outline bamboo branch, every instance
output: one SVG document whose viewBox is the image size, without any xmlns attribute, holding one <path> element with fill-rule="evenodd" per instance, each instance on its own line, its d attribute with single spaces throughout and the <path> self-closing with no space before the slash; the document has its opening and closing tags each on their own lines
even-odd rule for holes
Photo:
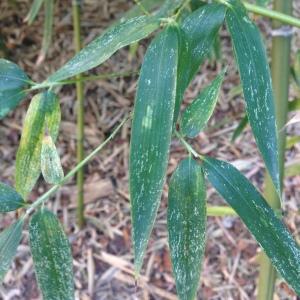
<svg viewBox="0 0 300 300">
<path fill-rule="evenodd" d="M 79 81 L 76 83 L 77 103 L 77 162 L 83 161 L 84 156 L 84 89 L 83 82 L 79 80 L 82 78 L 80 74 L 76 77 Z M 84 170 L 82 168 L 78 170 L 77 177 L 77 222 L 79 227 L 82 228 L 84 225 Z M 80 0 L 73 0 L 73 6 L 72 4 L 73 12 L 74 40 L 76 54 L 81 50 L 81 33 L 80 10 Z"/>
</svg>

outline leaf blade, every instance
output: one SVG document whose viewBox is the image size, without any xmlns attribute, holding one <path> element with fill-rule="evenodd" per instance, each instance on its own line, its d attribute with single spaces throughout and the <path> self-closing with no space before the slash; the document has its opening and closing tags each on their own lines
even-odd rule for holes
<svg viewBox="0 0 300 300">
<path fill-rule="evenodd" d="M 0 212 L 8 212 L 16 210 L 24 206 L 25 203 L 23 199 L 20 194 L 17 193 L 12 187 L 1 182 L 0 183 Z"/>
<path fill-rule="evenodd" d="M 199 283 L 202 261 L 205 249 L 206 229 L 206 195 L 204 178 L 202 168 L 192 158 L 182 160 L 170 180 L 168 210 L 168 221 L 169 243 L 174 276 L 175 276 L 177 292 L 181 300 L 191 300 L 195 299 Z"/>
<path fill-rule="evenodd" d="M 174 116 L 174 121 L 176 123 L 184 93 L 189 84 L 196 74 L 200 66 L 209 53 L 214 43 L 216 35 L 224 21 L 226 8 L 223 4 L 213 4 L 215 3 L 202 6 L 185 18 L 181 26 L 181 50 L 178 68 L 178 79 L 175 111 Z"/>
<path fill-rule="evenodd" d="M 1 119 L 17 106 L 26 95 L 25 88 L 29 85 L 30 81 L 26 73 L 15 64 L 5 59 L 0 59 L 0 119 Z"/>
<path fill-rule="evenodd" d="M 13 259 L 16 254 L 17 250 L 17 248 L 21 240 L 22 234 L 23 220 L 20 219 L 3 231 L 0 235 L 0 282 L 2 282 L 4 278 L 4 277 L 8 270 Z"/>
<path fill-rule="evenodd" d="M 43 138 L 41 152 L 41 168 L 42 174 L 46 182 L 50 184 L 58 184 L 62 181 L 64 177 L 64 173 L 61 164 L 59 156 L 57 152 L 57 150 L 51 136 L 47 135 Z"/>
<path fill-rule="evenodd" d="M 270 71 L 265 50 L 263 44 L 260 33 L 256 25 L 252 23 L 248 17 L 245 9 L 240 2 L 233 0 L 229 0 L 230 6 L 225 17 L 226 23 L 232 38 L 236 61 L 240 72 L 246 104 L 246 109 L 249 121 L 258 147 L 278 193 L 279 195 L 281 189 L 278 156 L 277 127 L 276 126 L 275 111 Z"/>
<path fill-rule="evenodd" d="M 153 40 L 146 53 L 142 67 L 137 92 L 134 110 L 131 138 L 130 153 L 130 164 L 129 168 L 130 180 L 131 212 L 133 229 L 132 230 L 135 258 L 135 268 L 137 273 L 139 273 L 142 263 L 145 250 L 155 219 L 161 196 L 165 178 L 172 132 L 172 123 L 175 101 L 178 48 L 177 31 L 174 27 L 169 27 L 163 31 Z"/>
<path fill-rule="evenodd" d="M 44 134 L 46 129 L 55 142 L 58 132 L 60 117 L 60 112 L 57 95 L 49 91 L 35 95 L 33 98 L 28 109 L 24 122 L 21 139 L 16 158 L 16 189 L 26 201 L 26 198 L 32 189 L 39 177 L 41 172 L 40 162 L 42 142 Z"/>
<path fill-rule="evenodd" d="M 181 132 L 186 136 L 192 138 L 198 135 L 201 130 L 205 127 L 213 112 L 218 99 L 222 82 L 224 78 L 225 70 L 220 74 L 212 81 L 210 85 L 205 88 L 191 104 L 187 107 L 183 113 L 181 120 Z"/>
<path fill-rule="evenodd" d="M 74 299 L 73 269 L 72 262 L 72 257 L 69 243 L 67 238 L 59 221 L 53 213 L 45 209 L 43 209 L 34 214 L 30 220 L 29 229 L 30 245 L 34 263 L 38 284 L 42 291 L 44 300 L 50 300 L 54 299 L 61 300 L 67 300 Z"/>
<path fill-rule="evenodd" d="M 46 80 L 46 83 L 52 83 L 60 81 L 81 73 L 100 65 L 118 50 L 121 48 L 138 41 L 146 37 L 160 26 L 159 19 L 147 16 L 139 16 L 125 21 L 110 28 L 104 32 L 104 33 L 89 44 L 57 71 Z"/>
<path fill-rule="evenodd" d="M 292 236 L 280 220 L 276 216 L 274 212 L 270 207 L 262 196 L 248 180 L 238 170 L 228 163 L 211 158 L 206 157 L 203 164 L 204 169 L 208 179 L 216 189 L 238 214 L 269 257 L 276 268 L 282 276 L 297 293 L 300 294 L 300 249 L 293 239 Z"/>
</svg>

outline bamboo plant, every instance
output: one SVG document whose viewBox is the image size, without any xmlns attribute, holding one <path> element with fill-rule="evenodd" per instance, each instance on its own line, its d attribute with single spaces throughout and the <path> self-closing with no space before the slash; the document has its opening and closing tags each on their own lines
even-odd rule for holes
<svg viewBox="0 0 300 300">
<path fill-rule="evenodd" d="M 6 212 L 21 209 L 23 212 L 18 220 L 0 234 L 0 278 L 4 277 L 22 239 L 22 229 L 28 219 L 31 250 L 38 282 L 44 299 L 74 299 L 74 290 L 71 252 L 67 238 L 56 216 L 44 207 L 46 201 L 100 151 L 118 132 L 127 121 L 132 120 L 129 166 L 129 181 L 135 273 L 137 278 L 142 267 L 146 249 L 155 220 L 166 176 L 170 145 L 173 138 L 178 139 L 187 150 L 187 155 L 179 164 L 169 182 L 168 210 L 167 214 L 170 252 L 178 297 L 183 300 L 191 300 L 196 298 L 206 242 L 206 223 L 207 215 L 237 214 L 241 219 L 265 252 L 272 264 L 295 292 L 300 296 L 300 248 L 278 215 L 278 210 L 274 210 L 264 197 L 244 175 L 228 162 L 196 152 L 189 142 L 204 129 L 215 108 L 226 72 L 225 68 L 196 98 L 184 111 L 180 110 L 184 93 L 210 51 L 221 27 L 225 23 L 231 37 L 237 66 L 240 74 L 249 123 L 269 175 L 269 183 L 279 200 L 282 194 L 282 144 L 282 138 L 278 139 L 275 103 L 270 72 L 265 49 L 259 30 L 248 16 L 247 9 L 300 28 L 300 21 L 286 14 L 250 4 L 244 4 L 239 0 L 222 0 L 206 3 L 187 10 L 191 1 L 165 0 L 159 8 L 149 12 L 143 5 L 144 1 L 138 1 L 143 8 L 109 28 L 40 84 L 33 82 L 25 72 L 12 62 L 0 59 L 0 117 L 3 118 L 19 104 L 28 92 L 36 92 L 30 103 L 24 122 L 22 134 L 16 160 L 16 180 L 15 187 L 0 183 L 0 212 Z M 148 37 L 155 34 L 147 50 L 140 70 L 133 112 L 120 123 L 110 136 L 68 173 L 64 175 L 55 144 L 58 135 L 61 116 L 59 99 L 55 92 L 57 86 L 87 80 L 87 77 L 77 78 L 80 74 L 98 66 L 108 59 L 119 49 Z M 219 209 L 206 206 L 206 179 L 232 208 Z M 31 203 L 27 199 L 42 172 L 45 181 L 52 185 L 47 192 Z M 275 88 L 275 100 L 279 90 Z"/>
</svg>

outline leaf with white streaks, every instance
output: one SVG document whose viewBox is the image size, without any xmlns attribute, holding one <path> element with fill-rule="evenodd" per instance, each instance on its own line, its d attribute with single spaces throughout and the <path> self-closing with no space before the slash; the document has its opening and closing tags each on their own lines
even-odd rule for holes
<svg viewBox="0 0 300 300">
<path fill-rule="evenodd" d="M 181 300 L 194 300 L 196 296 L 200 276 L 202 261 L 205 249 L 206 229 L 206 201 L 205 182 L 202 169 L 198 163 L 191 158 L 181 161 L 171 178 L 169 187 L 168 214 L 168 221 L 169 243 L 174 276 L 175 276 L 177 292 Z"/>
<path fill-rule="evenodd" d="M 276 188 L 280 195 L 280 179 L 278 157 L 277 131 L 272 86 L 270 71 L 265 50 L 260 33 L 256 25 L 251 22 L 243 5 L 238 0 L 230 0 L 229 3 L 230 8 L 227 10 L 226 19 L 226 23 L 232 38 L 236 60 L 238 65 L 242 82 L 248 118 L 259 149 Z"/>
<path fill-rule="evenodd" d="M 151 16 L 140 16 L 125 21 L 112 27 L 85 47 L 76 55 L 57 71 L 46 80 L 46 83 L 52 83 L 60 81 L 76 75 L 89 70 L 101 64 L 111 56 L 119 49 L 136 42 L 146 37 L 159 27 L 160 23 L 159 19 Z"/>
<path fill-rule="evenodd" d="M 17 251 L 17 248 L 21 240 L 22 234 L 23 221 L 21 218 L 2 232 L 0 234 L 0 282 L 2 282 L 5 275 L 6 274 Z"/>
<path fill-rule="evenodd" d="M 176 123 L 184 93 L 189 84 L 196 74 L 201 64 L 208 55 L 215 41 L 216 36 L 224 20 L 226 9 L 224 5 L 218 4 L 209 4 L 202 6 L 185 18 L 180 27 L 180 52 L 178 70 L 177 92 L 176 99 L 176 104 L 174 116 L 174 121 Z"/>
<path fill-rule="evenodd" d="M 33 258 L 36 275 L 39 286 L 42 291 L 44 300 L 74 300 L 74 294 L 73 269 L 72 260 L 72 256 L 69 242 L 57 217 L 51 212 L 46 209 L 42 209 L 33 215 L 30 221 L 29 228 L 30 245 Z"/>
<path fill-rule="evenodd" d="M 217 160 L 212 158 L 206 157 L 202 165 L 209 180 L 215 188 L 232 207 L 240 217 L 261 246 L 271 261 L 278 271 L 291 287 L 300 295 L 300 248 L 294 240 L 292 236 L 284 225 L 277 217 L 272 209 L 263 197 L 249 181 L 246 177 L 241 174 L 237 169 L 230 164 L 223 161 Z"/>
<path fill-rule="evenodd" d="M 172 131 L 172 124 L 175 101 L 178 52 L 178 45 L 177 28 L 170 26 L 161 32 L 152 42 L 147 50 L 142 67 L 138 84 L 132 126 L 130 152 L 130 187 L 133 243 L 134 244 L 135 266 L 136 273 L 139 273 L 142 264 L 145 251 L 155 219 L 159 204 L 167 168 Z"/>
<path fill-rule="evenodd" d="M 47 131 L 54 141 L 56 140 L 58 132 L 60 120 L 60 109 L 57 96 L 52 92 L 48 91 L 36 95 L 32 99 L 25 118 L 21 139 L 16 159 L 16 189 L 22 196 L 25 200 L 35 184 L 41 172 L 40 162 L 42 142 L 45 131 Z"/>
<path fill-rule="evenodd" d="M 0 59 L 0 119 L 7 115 L 7 113 L 14 109 L 21 101 L 26 95 L 25 89 L 30 84 L 30 80 L 24 71 L 20 69 L 17 65 L 9 61 L 4 59 Z"/>
<path fill-rule="evenodd" d="M 185 110 L 182 115 L 180 128 L 183 135 L 187 136 L 191 138 L 195 137 L 205 127 L 213 112 L 218 99 L 222 82 L 223 82 L 225 70 L 215 78 L 210 85 L 200 92 L 198 96 Z"/>
</svg>

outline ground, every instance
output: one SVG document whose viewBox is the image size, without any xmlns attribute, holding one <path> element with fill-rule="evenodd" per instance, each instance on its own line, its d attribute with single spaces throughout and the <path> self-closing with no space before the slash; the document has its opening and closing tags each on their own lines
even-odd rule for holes
<svg viewBox="0 0 300 300">
<path fill-rule="evenodd" d="M 127 123 L 114 140 L 85 167 L 85 211 L 87 223 L 82 231 L 76 225 L 76 195 L 75 178 L 67 184 L 46 204 L 50 209 L 57 213 L 68 235 L 72 248 L 74 263 L 76 299 L 156 299 L 177 300 L 168 251 L 166 226 L 167 184 L 164 190 L 162 202 L 148 248 L 142 275 L 138 282 L 134 282 L 130 231 L 131 227 L 128 187 L 128 151 L 130 136 L 130 123 Z M 230 142 L 232 134 L 245 112 L 241 94 L 234 95 L 233 89 L 239 85 L 239 78 L 233 59 L 229 36 L 224 27 L 221 32 L 222 50 L 222 59 L 217 62 L 213 60 L 206 61 L 185 95 L 185 105 L 193 100 L 200 90 L 221 71 L 223 65 L 229 66 L 216 111 L 207 128 L 193 142 L 194 147 L 200 151 L 234 163 L 259 189 L 263 189 L 264 166 L 259 155 L 249 126 L 234 144 Z M 237 217 L 209 217 L 208 221 L 206 254 L 204 260 L 198 299 L 255 299 L 258 267 L 259 248 L 245 227 Z M 56 1 L 53 42 L 50 47 L 48 56 L 42 63 L 37 64 L 42 36 L 43 11 L 31 26 L 23 22 L 32 1 L 18 0 L 3 0 L 0 4 L 0 37 L 4 45 L 0 51 L 0 55 L 20 65 L 35 81 L 40 82 L 73 56 L 71 1 Z M 85 83 L 85 152 L 88 153 L 103 141 L 120 121 L 133 108 L 137 74 L 125 77 Z M 35 278 L 28 240 L 28 232 L 25 228 L 17 256 L 0 289 L 0 298 L 5 300 L 14 299 L 41 299 Z M 0 181 L 14 185 L 15 158 L 24 118 L 32 93 L 17 109 L 0 122 Z M 90 42 L 131 6 L 133 1 L 117 0 L 112 1 L 104 0 L 98 1 L 86 0 L 82 8 L 82 33 L 84 45 Z M 74 85 L 69 85 L 58 89 L 62 111 L 62 124 L 57 144 L 65 173 L 76 164 L 76 98 Z M 141 42 L 136 54 L 131 56 L 127 48 L 123 49 L 97 69 L 92 70 L 90 74 L 138 71 L 149 40 Z M 299 241 L 300 219 L 298 215 L 300 195 L 300 176 L 286 177 L 284 203 L 286 223 Z M 174 170 L 178 162 L 188 154 L 175 138 L 172 143 L 168 177 Z M 282 280 L 277 280 L 276 299 L 296 299 L 293 293 Z M 300 161 L 300 144 L 287 151 L 286 158 L 288 165 Z M 270 21 L 257 18 L 258 23 L 270 49 Z M 41 179 L 30 197 L 31 202 L 49 188 Z M 208 204 L 225 204 L 212 188 L 208 186 Z M 15 213 L 3 214 L 0 223 L 0 229 L 7 227 L 16 217 Z M 289 135 L 300 134 L 300 127 L 296 124 L 288 127 Z M 293 54 L 300 44 L 299 29 L 293 41 Z M 299 97 L 299 91 L 292 85 L 290 99 Z M 297 4 L 295 15 L 300 16 L 300 5 Z"/>
</svg>

